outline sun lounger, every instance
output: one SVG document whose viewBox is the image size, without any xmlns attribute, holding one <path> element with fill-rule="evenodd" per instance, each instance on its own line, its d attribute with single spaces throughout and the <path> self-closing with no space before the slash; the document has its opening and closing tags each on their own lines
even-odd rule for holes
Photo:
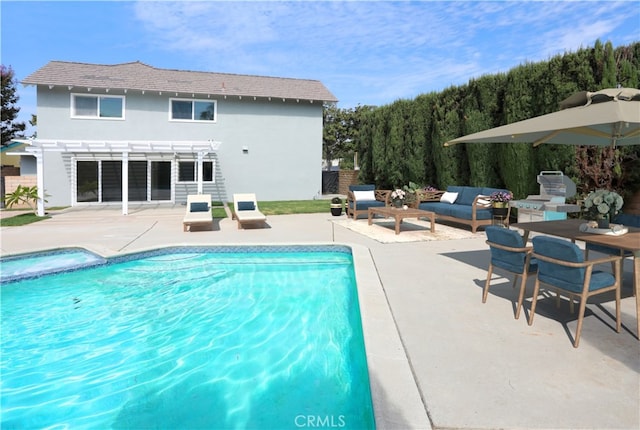
<svg viewBox="0 0 640 430">
<path fill-rule="evenodd" d="M 209 226 L 213 227 L 213 218 L 211 210 L 211 194 L 203 194 L 201 195 L 188 195 L 187 198 L 186 212 L 183 221 L 183 231 L 191 231 L 191 226 Z"/>
<path fill-rule="evenodd" d="M 238 223 L 238 229 L 243 228 L 245 224 L 266 222 L 266 216 L 259 210 L 255 194 L 251 193 L 245 193 L 241 194 L 233 194 L 234 210 L 234 216 Z"/>
</svg>

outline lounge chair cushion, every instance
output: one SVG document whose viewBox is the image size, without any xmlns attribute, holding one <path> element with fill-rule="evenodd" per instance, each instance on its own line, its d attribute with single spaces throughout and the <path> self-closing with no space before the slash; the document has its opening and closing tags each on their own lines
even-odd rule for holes
<svg viewBox="0 0 640 430">
<path fill-rule="evenodd" d="M 250 201 L 240 201 L 236 203 L 239 211 L 251 210 L 255 210 L 255 206 L 254 202 Z"/>
<path fill-rule="evenodd" d="M 208 203 L 204 202 L 192 202 L 190 205 L 190 212 L 205 212 L 209 211 L 209 208 Z"/>
</svg>

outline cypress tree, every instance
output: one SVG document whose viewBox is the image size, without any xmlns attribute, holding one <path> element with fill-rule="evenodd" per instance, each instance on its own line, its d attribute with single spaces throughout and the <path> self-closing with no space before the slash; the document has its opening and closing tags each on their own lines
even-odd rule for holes
<svg viewBox="0 0 640 430">
<path fill-rule="evenodd" d="M 602 82 L 601 83 L 602 88 L 615 88 L 618 83 L 617 74 L 617 70 L 613 47 L 611 42 L 606 42 L 604 50 L 604 58 Z"/>
<path fill-rule="evenodd" d="M 1 90 L 1 107 L 0 111 L 1 117 L 1 145 L 4 146 L 9 144 L 11 140 L 17 137 L 21 137 L 26 127 L 26 123 L 15 121 L 20 110 L 16 104 L 19 98 L 16 92 L 16 83 L 14 71 L 11 67 L 6 67 L 0 64 Z"/>
</svg>

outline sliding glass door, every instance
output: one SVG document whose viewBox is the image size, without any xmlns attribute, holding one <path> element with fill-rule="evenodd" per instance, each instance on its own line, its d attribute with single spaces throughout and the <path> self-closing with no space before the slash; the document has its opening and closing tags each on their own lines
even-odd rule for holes
<svg viewBox="0 0 640 430">
<path fill-rule="evenodd" d="M 151 161 L 150 195 L 152 201 L 166 201 L 171 200 L 171 171 L 172 173 L 171 162 L 165 161 Z"/>
<path fill-rule="evenodd" d="M 135 202 L 147 201 L 147 173 L 148 161 L 129 161 L 128 166 L 128 201 Z"/>
<path fill-rule="evenodd" d="M 102 202 L 122 202 L 122 161 L 116 161 L 104 160 L 100 162 L 102 167 L 101 172 L 101 188 Z"/>
<path fill-rule="evenodd" d="M 76 184 L 76 198 L 77 202 L 99 202 L 99 161 L 77 161 Z"/>
<path fill-rule="evenodd" d="M 80 203 L 89 202 L 122 202 L 122 160 L 110 160 L 84 161 L 78 160 L 76 164 L 76 202 Z M 172 194 L 172 161 L 128 161 L 128 201 L 133 202 L 158 201 L 170 201 Z"/>
</svg>

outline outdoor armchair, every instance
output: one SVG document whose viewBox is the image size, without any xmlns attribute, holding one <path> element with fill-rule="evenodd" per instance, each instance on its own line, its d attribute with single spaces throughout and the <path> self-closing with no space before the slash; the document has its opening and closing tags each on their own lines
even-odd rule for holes
<svg viewBox="0 0 640 430">
<path fill-rule="evenodd" d="M 377 190 L 373 184 L 364 184 L 360 185 L 350 185 L 347 195 L 346 209 L 347 217 L 351 217 L 355 220 L 361 215 L 368 216 L 368 209 L 371 207 L 383 207 L 389 205 L 390 190 Z"/>
<path fill-rule="evenodd" d="M 579 312 L 575 338 L 573 346 L 578 348 L 587 299 L 593 296 L 611 291 L 615 291 L 616 313 L 616 331 L 620 332 L 621 325 L 620 314 L 620 278 L 621 256 L 613 256 L 591 260 L 585 260 L 582 251 L 576 244 L 566 240 L 547 236 L 537 236 L 532 239 L 533 245 L 533 257 L 538 260 L 538 271 L 534 288 L 530 315 L 528 323 L 532 325 L 540 286 L 544 285 L 556 290 L 557 295 L 561 293 L 568 296 L 572 306 L 574 297 L 579 297 Z M 614 274 L 593 269 L 595 264 L 614 262 Z"/>
<path fill-rule="evenodd" d="M 487 296 L 489 291 L 492 275 L 495 268 L 501 269 L 515 275 L 512 285 L 514 289 L 519 276 L 521 278 L 520 287 L 515 315 L 515 319 L 519 318 L 520 313 L 525 293 L 528 275 L 537 272 L 537 265 L 536 261 L 531 259 L 533 247 L 526 247 L 521 236 L 517 231 L 502 227 L 492 226 L 488 226 L 485 230 L 488 240 L 485 242 L 489 245 L 491 256 L 486 281 L 483 291 L 482 302 L 486 303 Z"/>
</svg>

